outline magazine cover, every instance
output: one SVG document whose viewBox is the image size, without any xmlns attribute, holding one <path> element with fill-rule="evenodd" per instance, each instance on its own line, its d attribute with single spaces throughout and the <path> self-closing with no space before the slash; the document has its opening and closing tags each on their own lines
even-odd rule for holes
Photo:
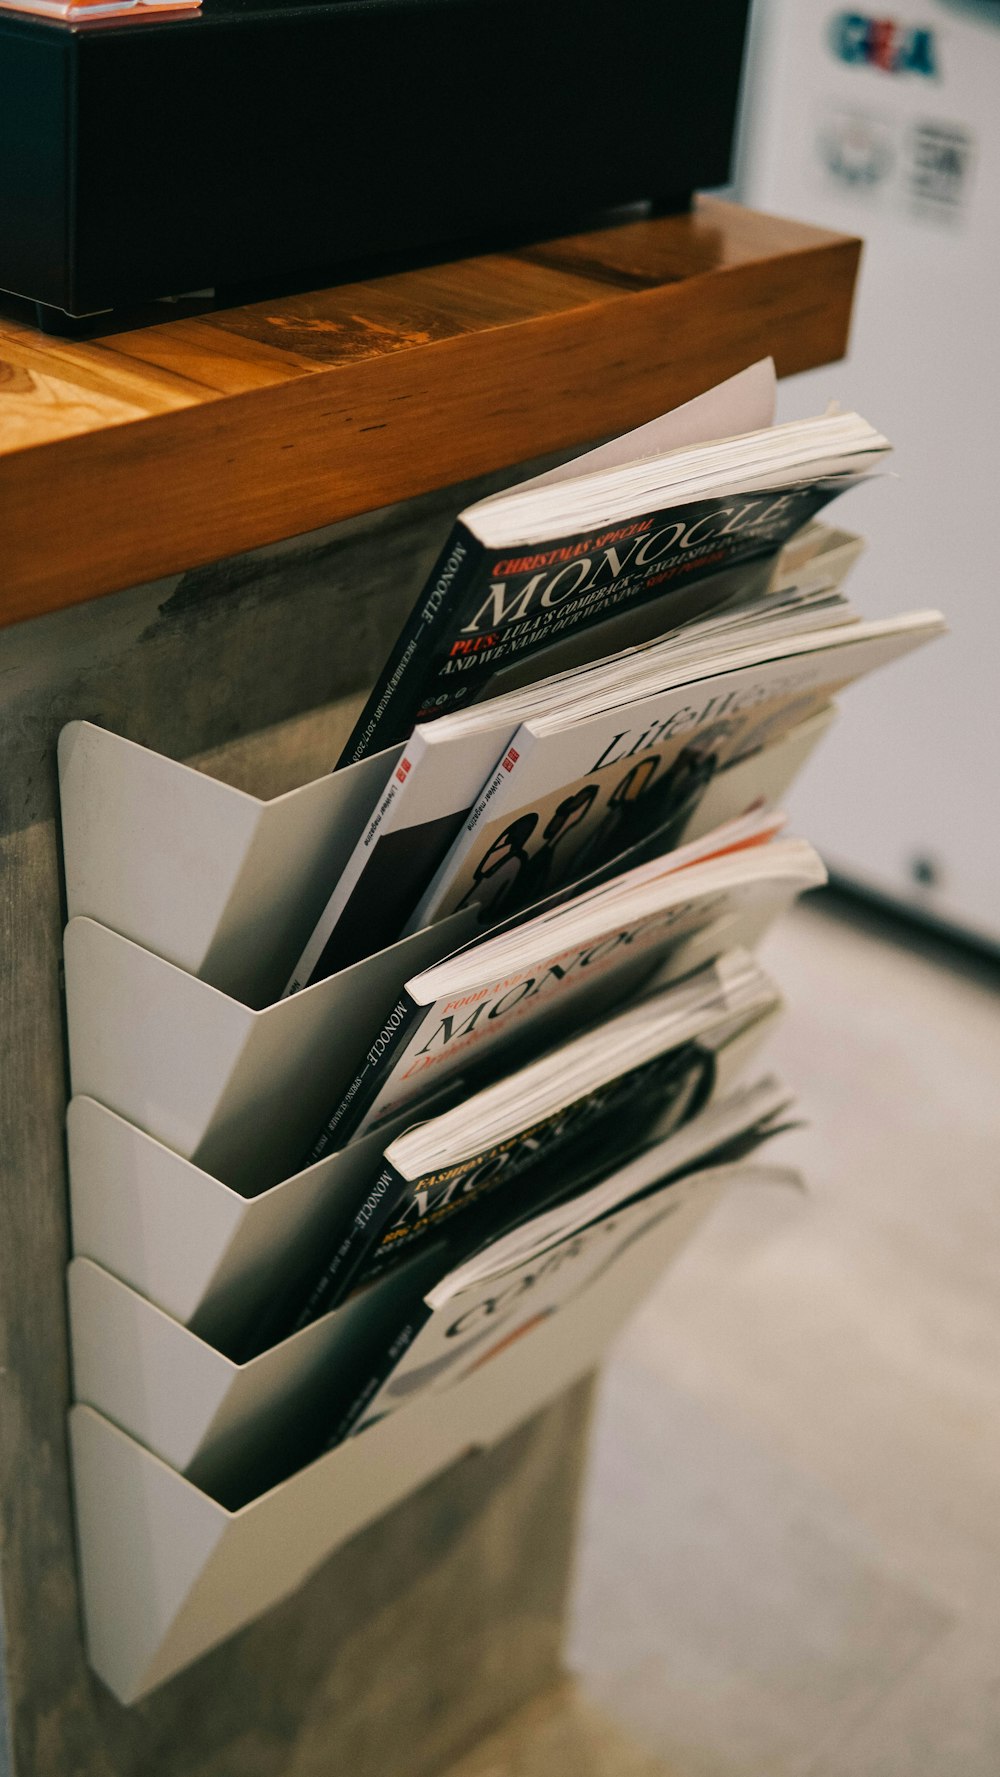
<svg viewBox="0 0 1000 1777">
<path fill-rule="evenodd" d="M 769 1078 L 704 1111 L 672 1136 L 655 1140 L 635 1156 L 602 1171 L 600 1163 L 579 1180 L 578 1190 L 561 1204 L 526 1219 L 518 1228 L 493 1240 L 487 1235 L 480 1249 L 454 1265 L 420 1297 L 398 1307 L 381 1343 L 368 1357 L 368 1372 L 355 1393 L 336 1411 L 327 1448 L 423 1394 L 453 1386 L 575 1300 L 612 1267 L 630 1247 L 698 1197 L 710 1197 L 722 1171 L 742 1175 L 748 1158 L 789 1125 L 790 1096 L 780 1083 Z M 797 1183 L 791 1174 L 770 1175 Z"/>
<path fill-rule="evenodd" d="M 309 1164 L 446 1089 L 482 1083 L 517 1042 L 522 1059 L 571 1019 L 578 1024 L 634 994 L 673 957 L 684 970 L 703 964 L 725 949 L 749 946 L 795 895 L 825 882 L 826 870 L 807 841 L 774 838 L 783 817 L 759 813 L 717 829 L 697 844 L 641 866 L 495 938 L 480 942 L 409 981 L 375 1028 L 357 1072 L 305 1160 Z"/>
<path fill-rule="evenodd" d="M 431 1116 L 390 1140 L 332 1250 L 321 1257 L 311 1280 L 296 1283 L 259 1321 L 248 1356 L 294 1333 L 340 1303 L 348 1292 L 372 1279 L 488 1194 L 507 1187 L 527 1169 L 535 1176 L 573 1141 L 600 1125 L 612 1143 L 620 1143 L 622 1115 L 634 1131 L 670 1113 L 677 1124 L 700 1107 L 713 1088 L 715 1046 L 749 1026 L 780 1001 L 775 986 L 748 954 L 733 952 L 685 982 L 667 988 L 591 1028 L 441 1114 Z"/>
<path fill-rule="evenodd" d="M 294 1333 L 340 1303 L 354 1289 L 373 1281 L 453 1218 L 468 1213 L 487 1193 L 512 1186 L 523 1173 L 545 1163 L 586 1133 L 594 1144 L 621 1147 L 621 1115 L 628 1114 L 630 1129 L 639 1130 L 671 1109 L 679 1122 L 698 1107 L 711 1090 L 713 1063 L 711 1051 L 692 1042 L 615 1077 L 548 1115 L 453 1162 L 411 1177 L 386 1155 L 347 1232 L 296 1309 L 264 1323 L 268 1345 Z"/>
<path fill-rule="evenodd" d="M 821 709 L 836 689 L 911 648 L 943 627 L 937 614 L 915 614 L 872 624 L 852 620 L 800 631 L 795 607 L 761 638 L 758 618 L 744 615 L 725 638 L 698 625 L 684 639 L 673 637 L 418 728 L 393 768 L 380 798 L 293 971 L 285 992 L 296 992 L 455 908 L 475 904 L 482 929 L 535 903 L 561 884 L 590 873 L 655 831 L 661 852 L 676 843 L 709 785 L 730 765 L 755 754 L 761 761 L 761 786 L 742 784 L 735 802 L 716 808 L 717 820 L 741 813 L 767 788 L 767 748 Z"/>
<path fill-rule="evenodd" d="M 679 838 L 712 780 L 726 767 L 755 754 L 824 707 L 847 684 L 939 634 L 943 624 L 937 613 L 916 613 L 898 619 L 846 625 L 787 644 L 777 657 L 710 676 L 563 726 L 557 718 L 534 717 L 519 728 L 416 909 L 408 929 L 415 930 L 465 906 L 474 906 L 484 929 L 638 841 L 653 826 L 667 846 Z"/>
<path fill-rule="evenodd" d="M 591 659 L 623 643 L 602 644 L 598 634 L 603 621 L 656 599 L 660 612 L 656 628 L 660 634 L 732 595 L 732 569 L 768 558 L 845 488 L 873 469 L 889 450 L 888 442 L 855 415 L 834 414 L 785 426 L 773 426 L 774 368 L 768 359 L 683 407 L 546 476 L 478 503 L 461 514 L 340 758 L 344 765 L 407 738 L 415 725 L 490 694 L 490 681 L 501 670 L 541 654 L 536 676 L 548 674 L 543 651 L 569 636 L 596 630 Z"/>
</svg>

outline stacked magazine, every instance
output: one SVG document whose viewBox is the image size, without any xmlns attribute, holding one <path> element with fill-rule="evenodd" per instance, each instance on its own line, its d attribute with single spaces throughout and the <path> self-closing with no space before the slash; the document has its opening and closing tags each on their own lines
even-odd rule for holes
<svg viewBox="0 0 1000 1777">
<path fill-rule="evenodd" d="M 838 412 L 775 426 L 773 365 L 757 364 L 674 413 L 461 514 L 359 717 L 337 770 L 379 753 L 385 771 L 354 851 L 329 893 L 285 990 L 296 994 L 380 951 L 403 959 L 384 1005 L 355 1004 L 353 1078 L 339 1083 L 306 1151 L 288 1156 L 289 1165 L 324 1167 L 329 1235 L 297 1260 L 238 1355 L 245 1360 L 352 1304 L 325 1379 L 325 1407 L 303 1435 L 313 1455 L 427 1392 L 449 1386 L 574 1301 L 649 1234 L 788 1124 L 790 1094 L 753 1062 L 780 1009 L 780 993 L 753 956 L 763 932 L 797 895 L 824 882 L 824 868 L 807 841 L 788 835 L 777 805 L 850 683 L 937 636 L 944 625 L 935 611 L 865 621 L 843 590 L 861 541 L 816 517 L 839 492 L 881 472 L 890 446 L 862 417 Z M 406 938 L 464 910 L 463 943 L 415 973 L 406 970 Z"/>
<path fill-rule="evenodd" d="M 400 1295 L 391 1333 L 383 1338 L 357 1395 L 346 1398 L 330 1423 L 327 1448 L 354 1430 L 361 1430 L 420 1393 L 457 1383 L 577 1298 L 611 1270 L 628 1249 L 681 1210 L 788 1123 L 789 1095 L 776 1080 L 766 1077 L 713 1106 L 673 1133 L 651 1139 L 620 1165 L 578 1176 L 576 1191 L 548 1210 L 538 1205 L 527 1219 L 482 1244 L 474 1256 L 453 1266 L 425 1290 Z M 770 1174 L 796 1183 L 794 1174 Z"/>
<path fill-rule="evenodd" d="M 0 0 L 0 7 L 57 19 L 76 24 L 112 19 L 119 23 L 131 20 L 140 20 L 161 12 L 192 12 L 200 9 L 201 0 Z"/>
</svg>

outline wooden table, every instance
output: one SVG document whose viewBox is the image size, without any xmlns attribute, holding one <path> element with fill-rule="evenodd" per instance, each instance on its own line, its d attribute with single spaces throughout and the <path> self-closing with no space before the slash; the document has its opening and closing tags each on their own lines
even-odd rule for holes
<svg viewBox="0 0 1000 1777">
<path fill-rule="evenodd" d="M 55 340 L 14 319 L 0 320 L 0 621 L 7 623 L 218 558 L 638 424 L 771 351 L 783 376 L 843 355 L 860 246 L 857 241 L 706 198 L 689 214 L 628 220 L 590 233 L 217 312 L 158 305 L 174 317 L 81 343 Z"/>
</svg>

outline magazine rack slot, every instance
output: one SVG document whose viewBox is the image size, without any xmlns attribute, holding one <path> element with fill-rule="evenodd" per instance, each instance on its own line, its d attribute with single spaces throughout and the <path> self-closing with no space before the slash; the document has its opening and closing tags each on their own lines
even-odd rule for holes
<svg viewBox="0 0 1000 1777">
<path fill-rule="evenodd" d="M 93 1097 L 209 1172 L 248 1193 L 274 1185 L 301 1156 L 353 1077 L 363 1044 L 407 977 L 452 950 L 474 927 L 473 915 L 468 912 L 414 935 L 291 997 L 257 1012 L 88 917 L 72 918 L 65 934 L 66 995 L 71 1077 L 74 1093 Z"/>
<path fill-rule="evenodd" d="M 342 1207 L 367 1177 L 385 1142 L 381 1132 L 370 1135 L 257 1195 L 243 1196 L 89 1097 L 73 1099 L 67 1117 L 73 1253 L 91 1259 L 220 1350 L 238 1349 L 268 1293 L 299 1276 L 342 1215 Z"/>
<path fill-rule="evenodd" d="M 265 801 L 91 723 L 74 720 L 63 729 L 59 742 L 60 796 L 68 915 L 90 917 L 251 1006 L 262 1007 L 279 996 L 401 750 L 394 748 Z"/>
<path fill-rule="evenodd" d="M 236 1363 L 90 1260 L 77 1258 L 68 1267 L 68 1290 L 75 1399 L 92 1406 L 206 1491 L 226 1504 L 239 1504 L 295 1465 L 297 1441 L 304 1455 L 316 1453 L 303 1442 L 321 1417 L 342 1363 L 363 1361 L 371 1334 L 383 1317 L 382 1298 L 371 1294 L 354 1299 L 246 1363 Z"/>
<path fill-rule="evenodd" d="M 676 1209 L 579 1297 L 451 1387 L 401 1409 L 232 1512 L 88 1405 L 77 1405 L 70 1414 L 86 1629 L 91 1662 L 124 1703 L 137 1699 L 289 1594 L 336 1548 L 465 1452 L 492 1444 L 595 1365 L 633 1308 L 703 1221 L 727 1184 L 773 1177 L 765 1168 L 736 1166 L 707 1172 L 685 1185 Z M 104 1382 L 109 1402 L 114 1383 Z"/>
<path fill-rule="evenodd" d="M 222 1352 L 238 1350 L 266 1296 L 314 1264 L 317 1246 L 325 1244 L 360 1182 L 366 1180 L 384 1144 L 385 1132 L 376 1131 L 256 1195 L 245 1197 L 92 1098 L 81 1096 L 71 1101 L 67 1121 L 73 1254 L 90 1259 Z M 716 1059 L 716 1091 L 721 1097 L 736 1085 L 778 1012 L 766 1016 L 726 1043 Z"/>
<path fill-rule="evenodd" d="M 394 748 L 265 801 L 89 722 L 75 720 L 63 729 L 59 743 L 60 792 L 68 915 L 90 917 L 252 1007 L 267 1007 L 281 992 L 401 749 Z M 731 766 L 705 793 L 690 831 L 702 833 L 754 797 L 760 778 L 761 759 Z M 768 798 L 778 802 L 832 719 L 832 711 L 822 713 L 767 749 Z"/>
</svg>

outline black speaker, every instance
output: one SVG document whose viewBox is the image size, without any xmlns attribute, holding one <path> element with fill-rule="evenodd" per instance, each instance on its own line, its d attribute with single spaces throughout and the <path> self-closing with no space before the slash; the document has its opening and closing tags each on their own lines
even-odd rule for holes
<svg viewBox="0 0 1000 1777">
<path fill-rule="evenodd" d="M 749 0 L 287 0 L 206 0 L 201 14 L 73 25 L 0 11 L 0 287 L 74 317 L 197 289 L 303 279 L 388 254 L 437 255 L 454 247 L 528 240 L 572 228 L 588 215 L 641 199 L 681 209 L 695 188 L 727 179 Z"/>
</svg>

